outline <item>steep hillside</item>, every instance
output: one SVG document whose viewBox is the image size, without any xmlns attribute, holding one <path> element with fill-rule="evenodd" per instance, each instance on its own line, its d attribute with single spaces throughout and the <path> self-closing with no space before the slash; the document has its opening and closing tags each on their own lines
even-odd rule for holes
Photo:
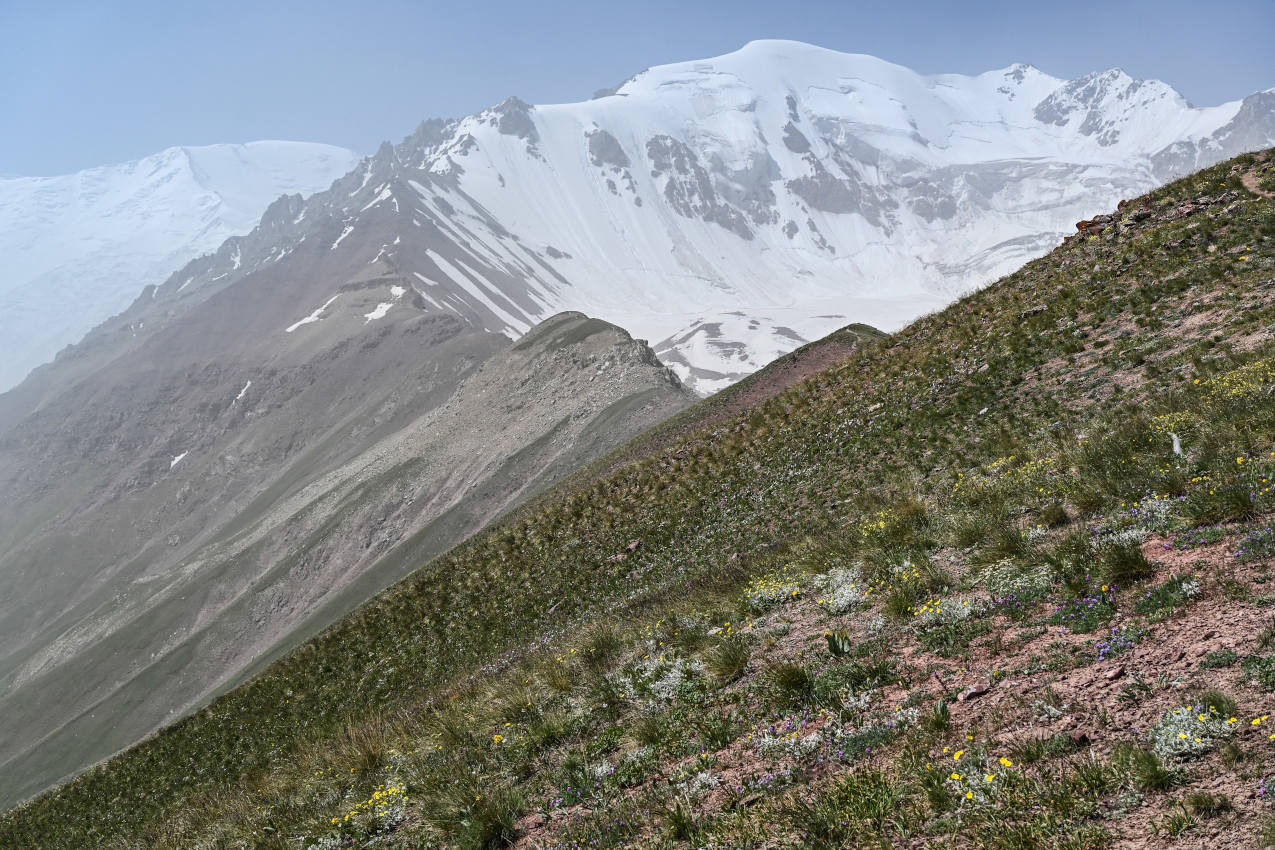
<svg viewBox="0 0 1275 850">
<path fill-rule="evenodd" d="M 144 287 L 161 284 L 173 271 L 232 237 L 250 231 L 268 206 L 282 194 L 321 192 L 358 163 L 356 153 L 328 145 L 263 140 L 246 144 L 172 148 L 140 160 L 54 177 L 20 177 L 0 179 L 0 256 L 6 258 L 0 284 L 0 394 L 17 384 L 35 367 L 46 362 L 104 320 L 127 307 Z"/>
<path fill-rule="evenodd" d="M 983 847 L 1124 847 L 1179 836 L 1240 847 L 1275 838 L 1262 781 L 1273 769 L 1270 598 L 1275 462 L 1275 200 L 1249 190 L 1275 191 L 1270 151 L 1200 172 L 1095 220 L 1051 255 L 700 435 L 531 507 L 450 552 L 208 708 L 0 820 L 5 847 L 170 847 L 669 846 L 819 846 L 942 843 Z"/>
<path fill-rule="evenodd" d="M 613 325 L 575 313 L 553 316 L 514 343 L 444 315 L 327 316 L 319 333 L 287 335 L 270 308 L 280 281 L 249 279 L 242 290 L 229 290 L 174 328 L 0 436 L 0 676 L 0 799 L 9 804 L 133 743 L 245 676 L 548 484 L 685 406 L 694 398 L 644 345 Z"/>
<path fill-rule="evenodd" d="M 783 354 L 854 321 L 891 331 L 1050 250 L 1077 220 L 1183 173 L 1275 141 L 1275 91 L 1214 107 L 1194 108 L 1169 86 L 1111 70 L 1067 82 L 1022 64 L 973 76 L 920 74 L 869 56 L 845 54 L 795 42 L 761 40 L 724 56 L 651 68 L 587 103 L 533 106 L 514 98 L 459 120 L 429 120 L 398 146 L 386 144 L 326 193 L 276 203 L 253 235 L 228 241 L 212 256 L 192 263 L 100 330 L 58 368 L 73 374 L 80 362 L 98 362 L 243 276 L 287 260 L 303 243 L 332 251 L 331 267 L 376 264 L 432 311 L 452 313 L 492 332 L 515 334 L 561 310 L 578 310 L 618 324 L 652 343 L 658 355 L 701 394 L 715 391 Z M 340 279 L 318 281 L 308 313 L 339 292 Z M 66 385 L 58 369 L 35 380 Z"/>
</svg>

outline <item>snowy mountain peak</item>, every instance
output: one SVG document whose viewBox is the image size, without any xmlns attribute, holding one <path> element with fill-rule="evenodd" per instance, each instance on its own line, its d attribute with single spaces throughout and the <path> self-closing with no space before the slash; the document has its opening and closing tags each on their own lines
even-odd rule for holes
<svg viewBox="0 0 1275 850">
<path fill-rule="evenodd" d="M 699 392 L 716 390 L 805 341 L 857 320 L 890 331 L 1046 251 L 1080 220 L 1160 182 L 1242 151 L 1275 143 L 1275 98 L 1266 93 L 1208 109 L 1192 109 L 1172 87 L 1112 69 L 1065 82 L 1022 63 L 976 75 L 925 75 L 869 55 L 841 53 L 797 42 L 766 39 L 718 57 L 651 67 L 587 102 L 534 106 L 514 97 L 462 119 L 425 121 L 398 146 L 385 146 L 324 192 L 278 214 L 235 247 L 183 270 L 125 317 L 133 328 L 260 273 L 287 284 L 298 310 L 283 327 L 330 303 L 321 318 L 283 336 L 301 349 L 431 313 L 450 313 L 477 327 L 515 336 L 556 312 L 574 309 L 621 325 L 647 340 Z"/>
<path fill-rule="evenodd" d="M 1039 122 L 1073 129 L 1105 146 L 1117 145 L 1125 129 L 1141 127 L 1154 132 L 1154 122 L 1159 119 L 1172 120 L 1191 108 L 1181 94 L 1164 82 L 1134 79 L 1121 69 L 1117 68 L 1087 75 L 1060 87 L 1036 106 L 1032 114 Z"/>
<path fill-rule="evenodd" d="M 0 180 L 0 255 L 6 259 L 0 285 L 0 393 L 17 383 L 29 372 L 109 316 L 125 308 L 145 286 L 160 284 L 175 269 L 202 253 L 216 249 L 228 237 L 251 230 L 270 203 L 283 194 L 309 194 L 325 188 L 357 163 L 355 153 L 329 145 L 280 141 L 261 141 L 244 144 L 173 147 L 142 159 L 56 177 L 22 177 Z"/>
</svg>

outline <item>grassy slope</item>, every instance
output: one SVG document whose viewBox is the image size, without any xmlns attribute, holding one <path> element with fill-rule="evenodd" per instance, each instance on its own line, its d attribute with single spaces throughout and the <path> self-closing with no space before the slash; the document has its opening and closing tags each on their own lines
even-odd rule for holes
<svg viewBox="0 0 1275 850">
<path fill-rule="evenodd" d="M 1196 829 L 1211 816 L 1253 827 L 1254 808 L 1183 800 L 1178 821 L 1165 788 L 1208 771 L 1264 769 L 1264 737 L 1225 738 L 1239 750 L 1224 761 L 1165 762 L 1162 782 L 1141 749 L 1114 750 L 1114 737 L 1081 758 L 1066 754 L 1090 739 L 1061 741 L 999 770 L 995 723 L 972 707 L 938 709 L 938 698 L 983 658 L 982 641 L 1000 635 L 1000 652 L 1050 634 L 1055 607 L 1103 594 L 1085 578 L 1117 585 L 1121 596 L 1094 604 L 1149 635 L 1172 619 L 1134 609 L 1155 569 L 1141 564 L 1135 533 L 1094 548 L 1091 527 L 1128 515 L 1128 503 L 1152 493 L 1171 496 L 1158 510 L 1157 533 L 1224 521 L 1219 546 L 1270 519 L 1264 479 L 1275 431 L 1268 358 L 1275 354 L 1275 203 L 1243 190 L 1227 162 L 1145 198 L 1147 211 L 1055 253 L 679 446 L 618 467 L 586 488 L 577 482 L 439 559 L 211 707 L 0 820 L 0 847 L 341 846 L 501 845 L 513 839 L 659 845 L 682 840 L 837 846 L 851 834 L 890 843 L 928 836 L 1006 846 L 1103 846 L 1124 828 L 1101 819 L 1124 812 L 1132 831 Z M 979 768 L 1002 776 L 969 800 L 926 764 L 952 758 L 941 748 L 967 748 Z M 996 665 L 1022 678 L 1085 668 L 1093 653 L 1063 640 L 1040 665 L 1012 653 Z M 1262 647 L 1246 645 L 1229 668 L 1250 715 L 1264 681 Z M 1205 599 L 1231 592 L 1244 619 L 1266 604 L 1249 577 L 1204 577 Z M 842 593 L 854 617 L 778 600 L 812 595 L 811 573 L 848 569 L 824 578 L 819 593 Z M 1023 632 L 1005 635 L 1007 611 L 988 604 L 989 588 L 1021 597 Z M 948 622 L 924 603 L 958 594 L 974 614 Z M 917 710 L 918 719 L 890 726 L 871 713 L 889 701 Z M 1177 212 L 1183 201 L 1232 189 L 1241 200 Z M 845 631 L 845 657 L 819 650 L 822 631 Z M 842 746 L 804 751 L 802 722 Z M 1167 431 L 1181 434 L 1187 455 L 1174 456 Z M 774 741 L 793 728 L 800 743 Z M 846 757 L 873 746 L 872 760 Z"/>
</svg>

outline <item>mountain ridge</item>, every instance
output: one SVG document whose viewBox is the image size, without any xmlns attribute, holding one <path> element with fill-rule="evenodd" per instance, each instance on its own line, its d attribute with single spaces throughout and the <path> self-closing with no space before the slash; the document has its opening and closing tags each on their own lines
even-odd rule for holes
<svg viewBox="0 0 1275 850">
<path fill-rule="evenodd" d="M 347 341 L 332 337 L 280 352 L 244 325 L 248 316 L 287 316 L 293 301 L 274 297 L 268 280 L 250 280 L 211 297 L 200 309 L 81 385 L 74 398 L 59 397 L 0 435 L 0 479 L 8 498 L 0 506 L 0 578 L 8 604 L 0 605 L 0 695 L 6 744 L 0 747 L 0 784 L 7 794 L 53 782 L 127 745 L 192 708 L 398 578 L 407 566 L 442 550 L 635 431 L 684 407 L 692 397 L 646 346 L 615 326 L 574 313 L 558 314 L 524 336 L 518 345 L 447 315 L 351 317 Z"/>
</svg>

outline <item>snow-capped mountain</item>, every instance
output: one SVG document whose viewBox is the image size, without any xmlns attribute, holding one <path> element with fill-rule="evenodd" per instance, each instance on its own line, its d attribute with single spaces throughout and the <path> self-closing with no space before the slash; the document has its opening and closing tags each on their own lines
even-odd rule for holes
<svg viewBox="0 0 1275 850">
<path fill-rule="evenodd" d="M 215 248 L 232 235 L 250 231 L 268 205 L 283 193 L 309 194 L 325 188 L 359 162 L 355 153 L 329 145 L 261 140 L 250 144 L 171 148 L 140 160 L 56 177 L 21 177 L 0 179 L 0 256 L 5 257 L 0 279 L 0 393 L 17 383 L 32 369 L 108 317 L 127 307 L 144 285 L 162 283 L 174 269 Z"/>
<path fill-rule="evenodd" d="M 76 355 L 82 361 L 162 324 L 229 285 L 321 244 L 324 250 L 290 286 L 298 314 L 278 330 L 283 345 L 304 345 L 343 312 L 368 323 L 401 311 L 448 312 L 480 327 L 516 336 L 544 317 L 568 308 L 613 321 L 652 341 L 660 357 L 701 393 L 716 390 L 807 340 L 856 320 L 890 331 L 1043 253 L 1085 217 L 1189 170 L 1275 142 L 1275 89 L 1216 107 L 1194 108 L 1168 85 L 1110 70 L 1067 82 L 1023 64 L 974 76 L 926 76 L 870 56 L 844 54 L 796 42 L 760 40 L 724 57 L 652 68 L 585 103 L 532 106 L 514 98 L 462 120 L 427 120 L 399 146 L 384 145 L 325 193 L 279 200 L 252 232 L 185 268 L 90 337 Z"/>
</svg>

